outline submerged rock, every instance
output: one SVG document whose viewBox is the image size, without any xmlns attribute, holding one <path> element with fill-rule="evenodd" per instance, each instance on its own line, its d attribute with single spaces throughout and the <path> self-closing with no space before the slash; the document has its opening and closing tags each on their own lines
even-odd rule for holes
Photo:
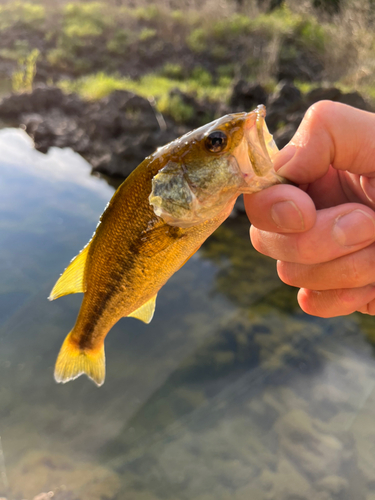
<svg viewBox="0 0 375 500">
<path fill-rule="evenodd" d="M 279 435 L 281 450 L 298 468 L 305 476 L 311 480 L 323 480 L 326 476 L 328 471 L 333 475 L 337 475 L 342 468 L 344 462 L 348 460 L 348 456 L 344 451 L 344 443 L 337 437 L 331 434 L 321 432 L 315 422 L 307 413 L 302 410 L 293 410 L 282 416 L 276 424 L 276 430 Z M 326 485 L 327 479 L 321 483 Z"/>
<path fill-rule="evenodd" d="M 116 473 L 109 469 L 92 463 L 82 462 L 67 456 L 39 451 L 32 451 L 23 456 L 14 467 L 9 468 L 8 478 L 13 498 L 24 498 L 38 500 L 82 500 L 110 500 L 116 498 L 120 490 L 120 478 Z M 40 494 L 43 489 L 49 491 Z"/>
</svg>

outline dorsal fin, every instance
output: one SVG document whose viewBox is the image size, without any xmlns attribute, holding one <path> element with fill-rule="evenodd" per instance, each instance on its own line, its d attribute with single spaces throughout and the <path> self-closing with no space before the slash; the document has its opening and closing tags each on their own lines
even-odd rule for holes
<svg viewBox="0 0 375 500">
<path fill-rule="evenodd" d="M 88 251 L 91 244 L 87 244 L 82 250 L 72 261 L 60 277 L 53 288 L 48 299 L 52 300 L 65 295 L 75 293 L 82 293 L 86 291 L 86 285 L 84 282 L 84 272 Z"/>
<path fill-rule="evenodd" d="M 150 323 L 153 317 L 155 309 L 155 305 L 157 294 L 154 296 L 148 301 L 139 308 L 130 314 L 129 313 L 128 317 L 132 317 L 140 320 L 146 323 Z"/>
</svg>

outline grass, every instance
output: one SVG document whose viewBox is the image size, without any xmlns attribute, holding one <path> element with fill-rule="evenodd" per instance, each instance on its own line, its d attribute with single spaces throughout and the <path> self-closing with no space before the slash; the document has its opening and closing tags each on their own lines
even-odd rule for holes
<svg viewBox="0 0 375 500">
<path fill-rule="evenodd" d="M 37 4 L 26 2 L 17 1 L 15 2 L 10 2 L 0 6 L 0 31 L 11 29 L 17 25 L 32 29 L 40 29 L 46 17 L 46 10 L 44 6 Z"/>
<path fill-rule="evenodd" d="M 136 81 L 132 79 L 100 73 L 74 80 L 63 80 L 58 83 L 65 93 L 75 92 L 86 100 L 95 100 L 103 98 L 116 90 L 126 90 L 131 91 L 146 98 L 154 98 L 158 109 L 161 113 L 171 116 L 176 122 L 181 123 L 187 122 L 193 117 L 194 109 L 177 94 L 171 95 L 171 90 L 178 89 L 185 93 L 192 94 L 199 99 L 224 102 L 229 99 L 230 91 L 230 79 L 223 77 L 217 83 L 213 83 L 212 78 L 204 69 L 196 67 L 189 78 L 184 80 L 171 78 L 162 74 L 158 75 L 150 74 L 143 77 Z M 171 70 L 171 66 L 167 66 L 167 70 Z"/>
<path fill-rule="evenodd" d="M 80 95 L 83 99 L 90 100 L 94 100 L 102 98 L 108 95 L 115 90 L 129 90 L 147 98 L 151 96 L 158 100 L 169 94 L 172 89 L 176 88 L 187 93 L 193 94 L 200 99 L 218 100 L 225 101 L 229 95 L 228 89 L 230 82 L 227 77 L 222 77 L 218 83 L 214 84 L 210 75 L 201 68 L 197 67 L 192 73 L 190 78 L 183 80 L 172 79 L 166 76 L 152 74 L 146 75 L 137 80 L 133 80 L 129 78 L 98 73 L 93 75 L 89 75 L 76 80 L 63 80 L 59 82 L 59 86 L 67 93 L 74 92 Z"/>
<path fill-rule="evenodd" d="M 98 99 L 116 89 L 127 89 L 145 96 L 153 95 L 163 109 L 167 108 L 167 97 L 173 88 L 193 94 L 201 99 L 226 100 L 234 77 L 264 83 L 275 81 L 279 64 L 296 64 L 308 54 L 324 68 L 317 82 L 295 81 L 298 87 L 306 90 L 323 81 L 347 88 L 361 90 L 373 98 L 375 91 L 375 46 L 373 34 L 375 11 L 371 0 L 344 0 L 342 11 L 331 16 L 313 8 L 313 0 L 285 0 L 283 7 L 268 13 L 264 6 L 267 2 L 247 0 L 240 12 L 233 0 L 222 0 L 219 10 L 215 0 L 181 0 L 176 10 L 168 1 L 148 4 L 146 0 L 138 0 L 133 7 L 121 5 L 115 0 L 52 2 L 45 0 L 30 2 L 4 0 L 0 6 L 0 34 L 13 40 L 0 49 L 0 57 L 15 62 L 26 58 L 36 47 L 40 52 L 37 60 L 58 80 L 61 73 L 71 76 L 58 84 L 67 91 L 75 91 L 87 99 Z M 26 36 L 14 41 L 11 34 L 18 29 Z M 189 113 L 178 103 L 180 117 Z"/>
<path fill-rule="evenodd" d="M 12 87 L 13 91 L 18 93 L 27 92 L 31 92 L 33 87 L 34 78 L 36 73 L 36 62 L 39 56 L 39 52 L 38 49 L 34 49 L 24 58 L 19 60 L 19 65 L 18 70 L 13 73 L 12 78 Z"/>
</svg>

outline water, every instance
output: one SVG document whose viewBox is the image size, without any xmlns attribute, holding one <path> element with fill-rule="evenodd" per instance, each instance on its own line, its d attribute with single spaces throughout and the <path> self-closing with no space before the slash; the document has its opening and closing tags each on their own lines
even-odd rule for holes
<svg viewBox="0 0 375 500">
<path fill-rule="evenodd" d="M 306 316 L 297 308 L 295 290 L 279 283 L 272 261 L 253 252 L 248 241 L 248 223 L 244 218 L 231 219 L 210 238 L 199 253 L 176 274 L 159 293 L 155 316 L 150 326 L 133 319 L 122 319 L 112 330 L 106 340 L 107 380 L 99 390 L 84 376 L 66 385 L 54 384 L 53 367 L 60 345 L 75 321 L 82 296 L 67 296 L 50 303 L 46 298 L 60 273 L 90 238 L 99 216 L 114 191 L 104 180 L 91 176 L 89 164 L 71 151 L 54 149 L 46 156 L 35 151 L 24 132 L 9 129 L 0 131 L 0 438 L 0 494 L 15 500 L 30 500 L 39 493 L 53 491 L 57 500 L 212 500 L 375 500 L 375 364 L 370 340 L 375 337 L 374 319 L 357 315 L 328 321 Z"/>
</svg>

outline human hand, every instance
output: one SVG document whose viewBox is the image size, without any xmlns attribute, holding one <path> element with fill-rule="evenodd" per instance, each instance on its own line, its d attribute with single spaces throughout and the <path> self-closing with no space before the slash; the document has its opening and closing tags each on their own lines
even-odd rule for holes
<svg viewBox="0 0 375 500">
<path fill-rule="evenodd" d="M 252 195 L 244 195 L 246 211 L 252 224 L 250 235 L 254 247 L 260 252 L 277 260 L 277 270 L 281 280 L 288 284 L 299 288 L 298 301 L 302 309 L 309 314 L 324 317 L 330 317 L 349 314 L 355 311 L 375 315 L 375 115 L 343 104 L 329 101 L 321 101 L 310 107 L 291 142 L 274 158 L 275 168 L 279 174 L 299 185 L 300 189 L 290 185 L 278 185 Z"/>
</svg>

